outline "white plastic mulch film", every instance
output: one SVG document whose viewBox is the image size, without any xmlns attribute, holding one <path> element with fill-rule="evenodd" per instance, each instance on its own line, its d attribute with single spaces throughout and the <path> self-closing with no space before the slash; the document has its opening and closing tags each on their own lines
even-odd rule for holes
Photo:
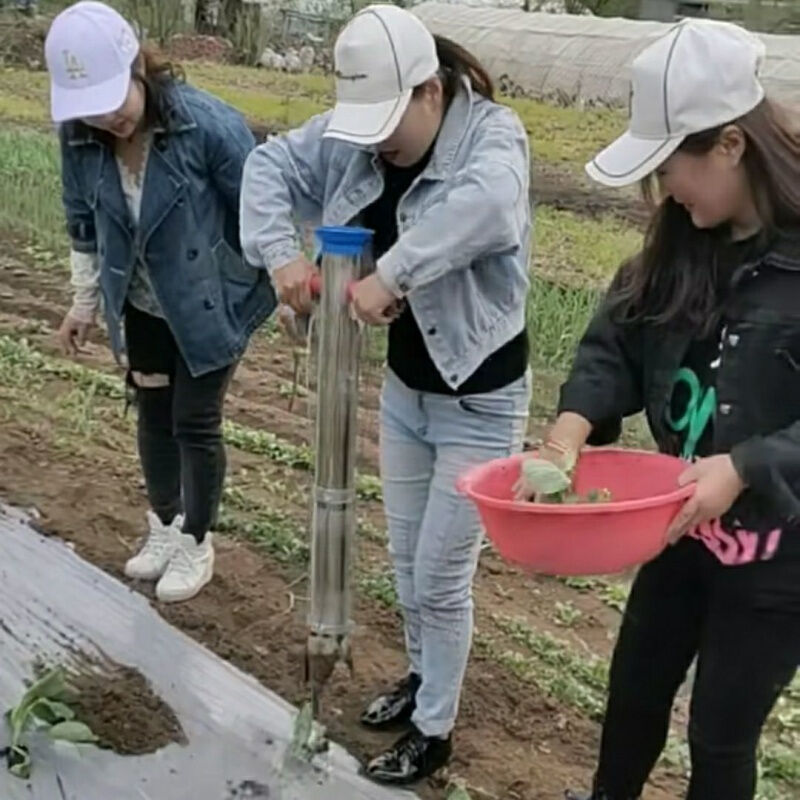
<svg viewBox="0 0 800 800">
<path fill-rule="evenodd" d="M 359 775 L 358 762 L 336 745 L 307 764 L 288 759 L 296 711 L 286 702 L 167 623 L 144 597 L 80 558 L 64 543 L 38 534 L 24 515 L 0 505 L 0 711 L 17 705 L 39 661 L 54 665 L 69 662 L 77 651 L 139 671 L 176 716 L 185 735 L 185 744 L 170 744 L 150 755 L 124 756 L 90 746 L 80 749 L 36 735 L 29 742 L 33 766 L 29 781 L 11 775 L 0 759 L 0 799 L 5 800 L 272 800 L 414 800 L 415 795 L 374 785 Z M 10 731 L 4 718 L 0 723 L 0 751 L 9 745 Z"/>
<path fill-rule="evenodd" d="M 671 25 L 665 23 L 561 14 L 532 13 L 511 9 L 470 7 L 445 3 L 426 2 L 413 7 L 413 12 L 435 33 L 447 36 L 473 52 L 487 68 L 495 81 L 506 75 L 511 85 L 533 97 L 567 103 L 627 106 L 629 98 L 629 67 L 636 55 L 654 39 L 668 31 Z M 759 34 L 766 44 L 767 56 L 761 75 L 767 91 L 784 100 L 800 101 L 800 36 Z"/>
</svg>

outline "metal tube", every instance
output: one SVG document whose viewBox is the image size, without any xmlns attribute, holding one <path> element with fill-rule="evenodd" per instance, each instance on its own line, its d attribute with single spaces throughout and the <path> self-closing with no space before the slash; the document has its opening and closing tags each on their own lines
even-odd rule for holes
<svg viewBox="0 0 800 800">
<path fill-rule="evenodd" d="M 359 324 L 351 318 L 348 301 L 348 286 L 360 277 L 361 259 L 337 255 L 325 255 L 322 264 L 322 295 L 317 319 L 319 342 L 316 425 L 314 507 L 313 512 L 311 558 L 311 605 L 309 623 L 315 634 L 346 635 L 350 629 L 351 595 L 349 578 L 355 528 L 355 466 L 360 338 Z"/>
<path fill-rule="evenodd" d="M 360 324 L 351 317 L 349 305 L 349 286 L 363 276 L 368 260 L 364 256 L 369 233 L 360 229 L 344 229 L 345 244 L 336 238 L 337 230 L 322 229 L 323 246 L 321 296 L 316 321 L 318 336 L 318 366 L 315 453 L 310 579 L 309 638 L 307 648 L 307 679 L 311 681 L 313 715 L 318 713 L 320 688 L 328 679 L 338 661 L 350 662 L 350 641 L 352 600 L 351 577 L 356 526 L 355 495 L 356 433 L 358 401 L 359 360 L 361 341 Z M 325 253 L 325 231 L 336 239 Z"/>
</svg>

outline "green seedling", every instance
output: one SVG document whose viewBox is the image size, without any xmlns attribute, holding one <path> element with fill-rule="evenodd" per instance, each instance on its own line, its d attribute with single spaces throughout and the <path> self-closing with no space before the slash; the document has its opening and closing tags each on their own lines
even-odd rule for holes
<svg viewBox="0 0 800 800">
<path fill-rule="evenodd" d="M 466 789 L 460 786 L 458 786 L 453 789 L 453 791 L 448 795 L 447 800 L 471 800 L 470 795 Z"/>
<path fill-rule="evenodd" d="M 328 742 L 325 728 L 314 721 L 311 703 L 306 703 L 300 710 L 295 720 L 289 754 L 297 761 L 310 762 L 314 756 L 328 749 Z"/>
<path fill-rule="evenodd" d="M 558 504 L 595 503 L 607 502 L 612 499 L 611 492 L 607 489 L 593 489 L 582 495 L 572 491 L 572 472 L 574 461 L 562 468 L 546 459 L 530 458 L 523 461 L 521 469 L 520 492 L 524 497 L 533 498 L 536 502 Z"/>
<path fill-rule="evenodd" d="M 45 729 L 50 739 L 78 744 L 96 743 L 98 739 L 87 725 L 76 720 L 74 711 L 67 705 L 68 693 L 65 673 L 62 667 L 56 667 L 45 673 L 25 692 L 17 706 L 7 711 L 5 717 L 11 733 L 11 742 L 5 753 L 8 770 L 17 777 L 26 779 L 30 777 L 32 766 L 28 743 L 28 736 L 32 729 Z"/>
<path fill-rule="evenodd" d="M 568 470 L 563 469 L 548 460 L 537 458 L 531 458 L 523 461 L 521 471 L 522 482 L 526 496 L 543 498 L 562 497 L 571 487 L 571 478 Z"/>
</svg>

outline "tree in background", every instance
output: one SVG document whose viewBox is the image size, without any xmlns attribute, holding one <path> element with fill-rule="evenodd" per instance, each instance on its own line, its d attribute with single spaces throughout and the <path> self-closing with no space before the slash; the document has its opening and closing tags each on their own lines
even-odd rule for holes
<svg viewBox="0 0 800 800">
<path fill-rule="evenodd" d="M 587 11 L 596 16 L 611 17 L 636 17 L 638 10 L 638 0 L 562 0 L 564 11 L 569 14 L 583 14 Z M 552 0 L 523 0 L 523 10 L 528 12 L 545 10 L 552 5 Z"/>
</svg>

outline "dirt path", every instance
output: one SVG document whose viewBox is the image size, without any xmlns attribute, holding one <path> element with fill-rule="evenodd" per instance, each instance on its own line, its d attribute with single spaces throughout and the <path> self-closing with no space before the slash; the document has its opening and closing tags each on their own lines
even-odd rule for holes
<svg viewBox="0 0 800 800">
<path fill-rule="evenodd" d="M 571 211 L 577 214 L 590 217 L 611 214 L 617 216 L 638 228 L 644 229 L 650 216 L 647 207 L 634 191 L 626 192 L 605 189 L 593 183 L 586 177 L 575 174 L 573 170 L 551 164 L 539 162 L 535 164 L 532 182 L 532 194 L 536 204 L 548 205 L 559 209 Z"/>
<path fill-rule="evenodd" d="M 556 678 L 590 671 L 597 657 L 607 658 L 619 616 L 597 592 L 574 590 L 557 581 L 523 576 L 489 553 L 482 561 L 476 585 L 477 625 L 476 647 L 467 679 L 450 779 L 466 779 L 475 798 L 530 800 L 561 798 L 564 787 L 587 785 L 600 730 L 592 715 Z M 0 498 L 40 511 L 42 529 L 73 543 L 81 555 L 117 577 L 141 533 L 145 502 L 133 445 L 131 422 L 120 417 L 119 404 L 95 395 L 91 408 L 76 416 L 76 384 L 57 370 L 45 370 L 18 385 L 0 375 Z M 233 446 L 230 451 L 232 534 L 218 536 L 218 573 L 209 588 L 192 603 L 158 609 L 169 621 L 292 702 L 305 700 L 300 663 L 306 632 L 302 558 L 295 557 L 290 532 L 303 533 L 306 524 L 309 472 Z M 393 736 L 374 735 L 358 726 L 358 714 L 376 689 L 397 677 L 405 669 L 400 620 L 391 603 L 380 503 L 361 502 L 362 531 L 360 539 L 355 675 L 333 681 L 324 706 L 333 737 L 363 758 L 392 741 Z M 240 425 L 273 432 L 292 445 L 306 444 L 310 429 L 305 415 L 290 412 L 278 385 L 291 377 L 291 352 L 266 332 L 256 339 L 234 383 L 228 415 Z M 0 333 L 24 337 L 42 354 L 54 355 L 52 334 L 66 306 L 65 276 L 7 252 L 0 247 Z M 374 397 L 367 396 L 363 465 L 375 462 Z M 680 781 L 662 772 L 646 796 L 650 800 L 676 798 Z M 106 349 L 97 345 L 83 363 L 105 373 L 114 371 Z M 447 775 L 422 787 L 421 794 L 438 800 L 446 796 Z M 563 641 L 565 666 L 553 667 L 543 649 Z"/>
</svg>

